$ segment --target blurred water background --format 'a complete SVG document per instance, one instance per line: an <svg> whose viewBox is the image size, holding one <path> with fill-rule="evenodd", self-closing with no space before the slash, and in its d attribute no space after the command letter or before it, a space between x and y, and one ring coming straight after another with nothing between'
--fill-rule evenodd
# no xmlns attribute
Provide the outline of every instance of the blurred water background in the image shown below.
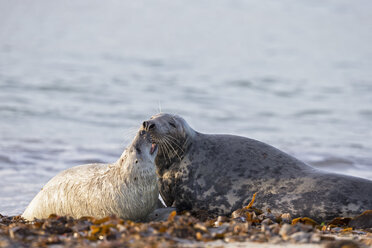
<svg viewBox="0 0 372 248"><path fill-rule="evenodd" d="M149 1L97 0L62 1L38 0L29 1L11 0L0 0L0 214L20 214L32 198L50 178L63 169L80 164L94 162L113 162L118 158L143 120L160 111L176 113L184 117L195 130L208 133L230 133L254 138L275 146L318 168L372 179L372 1L368 0L262 0L258 1L230 0Z"/></svg>

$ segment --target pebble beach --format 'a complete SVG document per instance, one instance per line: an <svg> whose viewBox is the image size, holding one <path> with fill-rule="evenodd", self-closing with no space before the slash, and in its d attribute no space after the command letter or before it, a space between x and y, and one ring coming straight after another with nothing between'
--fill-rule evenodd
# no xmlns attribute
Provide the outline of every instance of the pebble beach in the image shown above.
<svg viewBox="0 0 372 248"><path fill-rule="evenodd" d="M178 214L174 211L163 221L143 223L138 223L113 217L108 217L101 219L96 219L92 217L84 217L77 219L53 215L46 219L27 222L19 216L12 217L0 216L0 247L263 247L324 247L328 248L339 247L372 247L372 211L366 211L361 215L353 218L345 217L336 218L331 221L320 223L306 217L292 219L290 214L273 215L269 210L265 212L259 209L253 208L253 201L249 205L232 213L230 217L220 216L211 220L203 213L195 213L191 215L188 211Z"/></svg>

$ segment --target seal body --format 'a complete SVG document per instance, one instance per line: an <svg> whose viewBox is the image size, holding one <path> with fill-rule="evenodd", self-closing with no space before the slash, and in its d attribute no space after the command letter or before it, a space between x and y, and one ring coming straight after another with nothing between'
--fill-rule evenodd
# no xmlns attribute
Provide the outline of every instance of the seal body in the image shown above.
<svg viewBox="0 0 372 248"><path fill-rule="evenodd" d="M35 218L47 218L50 214L65 215L77 218L84 216L92 216L98 218L115 215L124 219L137 220L142 220L156 208L159 193L157 185L157 180L154 162L157 150L152 143L150 137L144 130L137 134L132 143L123 153L119 160L115 163L111 164L90 164L78 166L68 169L60 173L51 179L35 197L26 209L22 216L29 221Z"/></svg>
<svg viewBox="0 0 372 248"><path fill-rule="evenodd" d="M257 192L255 206L262 209L270 208L274 212L280 213L289 212L293 217L306 216L318 220L327 220L339 216L346 216L359 214L365 210L372 209L372 181L365 179L320 171L273 147L259 141L239 136L204 134L194 131L181 117L162 113L143 123L143 129L148 130L154 141L159 144L159 152L155 160L159 181L160 193L167 206L173 206L178 210L207 211L210 216L227 215L249 203L253 194Z"/></svg>

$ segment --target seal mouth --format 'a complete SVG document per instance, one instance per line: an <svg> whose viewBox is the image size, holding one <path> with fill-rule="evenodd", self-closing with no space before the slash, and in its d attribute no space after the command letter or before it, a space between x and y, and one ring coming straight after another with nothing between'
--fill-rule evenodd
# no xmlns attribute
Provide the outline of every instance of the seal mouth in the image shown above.
<svg viewBox="0 0 372 248"><path fill-rule="evenodd" d="M152 143L150 151L150 154L153 155L157 149L158 147L158 145L154 143Z"/></svg>

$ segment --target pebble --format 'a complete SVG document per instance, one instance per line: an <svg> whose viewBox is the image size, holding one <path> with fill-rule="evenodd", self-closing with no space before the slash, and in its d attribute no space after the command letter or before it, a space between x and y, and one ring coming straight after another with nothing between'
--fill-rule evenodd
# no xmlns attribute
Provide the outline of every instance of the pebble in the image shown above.
<svg viewBox="0 0 372 248"><path fill-rule="evenodd" d="M268 225L273 224L273 221L269 218L264 219L261 223L263 225Z"/></svg>
<svg viewBox="0 0 372 248"><path fill-rule="evenodd" d="M317 233L315 233L311 235L310 240L311 243L319 243L321 239L319 234Z"/></svg>
<svg viewBox="0 0 372 248"><path fill-rule="evenodd" d="M280 228L279 234L283 239L284 240L288 240L290 235L294 233L295 231L295 229L290 224L284 223L286 224L282 225L281 230Z"/></svg>
<svg viewBox="0 0 372 248"><path fill-rule="evenodd" d="M290 214L288 213L283 213L285 214L281 214L281 216L280 216L282 220L282 222L287 223L288 223L288 224L292 222L292 219Z"/></svg>
<svg viewBox="0 0 372 248"><path fill-rule="evenodd" d="M270 243L274 244L278 244L282 242L283 240L278 236L273 236L275 237L271 237L269 241Z"/></svg>
<svg viewBox="0 0 372 248"><path fill-rule="evenodd" d="M307 243L309 240L311 236L311 234L306 232L300 231L302 232L297 232L291 235L290 238L291 240L301 243Z"/></svg>
<svg viewBox="0 0 372 248"><path fill-rule="evenodd" d="M357 243L353 241L349 240L339 240L331 242L327 244L326 244L325 248L360 248L361 246Z"/></svg>
<svg viewBox="0 0 372 248"><path fill-rule="evenodd" d="M26 222L20 218L1 216L0 225L0 247L26 247L53 246L57 248L61 246L73 247L77 246L90 247L115 247L118 243L122 246L151 247L174 247L184 242L206 242L218 240L226 242L239 242L243 241L268 242L272 244L301 243L333 243L328 248L336 247L335 237L353 239L367 245L372 243L372 234L365 230L354 230L346 226L331 225L315 226L298 223L291 225L292 220L290 214L283 214L276 218L271 212L264 212L245 208L235 212L234 217L220 216L214 219L202 220L186 212L181 215L174 215L172 219L167 218L166 221L143 223L137 223L123 220L113 217L98 219L87 217L76 219L54 216L44 220L39 220L32 222ZM361 246L349 246L353 248ZM350 244L359 244L355 242Z"/></svg>
<svg viewBox="0 0 372 248"><path fill-rule="evenodd" d="M269 226L272 233L273 234L278 235L280 230L281 229L279 224L277 223L275 223Z"/></svg>

